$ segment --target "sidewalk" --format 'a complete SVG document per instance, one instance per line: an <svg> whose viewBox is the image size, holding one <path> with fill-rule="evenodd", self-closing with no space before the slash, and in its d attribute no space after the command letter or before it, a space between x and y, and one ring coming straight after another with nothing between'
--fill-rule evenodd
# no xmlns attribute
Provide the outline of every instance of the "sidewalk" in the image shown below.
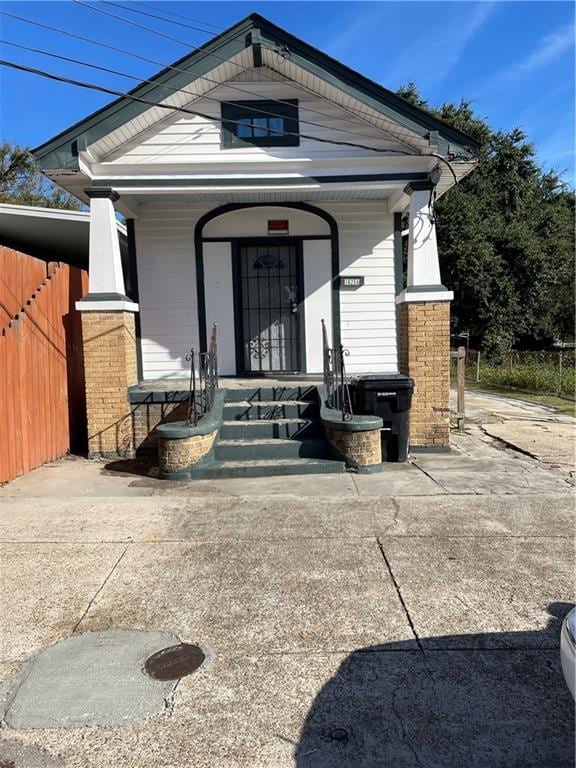
<svg viewBox="0 0 576 768"><path fill-rule="evenodd" d="M65 458L0 489L0 532L2 563L0 594L4 615L0 672L9 709L18 688L14 676L26 660L62 639L114 628L162 631L209 649L212 663L180 681L167 712L125 726L59 728L59 697L54 696L52 729L3 728L0 732L0 762L12 760L15 768L221 768L379 768L383 765L427 768L519 764L536 768L567 768L573 765L573 704L559 669L558 636L560 621L573 599L573 488L565 471L510 449L475 426L455 436L452 454L419 454L406 466L386 466L382 474L168 483L140 474L119 472L105 463Z"/></svg>

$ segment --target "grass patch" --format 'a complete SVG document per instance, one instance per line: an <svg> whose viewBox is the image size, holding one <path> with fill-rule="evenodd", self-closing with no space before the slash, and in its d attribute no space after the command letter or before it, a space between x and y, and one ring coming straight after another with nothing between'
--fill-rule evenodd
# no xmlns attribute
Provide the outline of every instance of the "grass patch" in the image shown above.
<svg viewBox="0 0 576 768"><path fill-rule="evenodd" d="M558 396L567 397L574 401L576 389L576 356L571 350L562 354L562 366L560 366L560 354L552 352L511 352L504 356L500 364L492 364L481 358L479 368L477 364L479 354L475 351L469 351L465 369L466 386L473 384L485 388L493 388L497 391L509 393L514 390L539 396L540 394L560 399ZM452 377L456 376L456 362L453 358Z"/></svg>
<svg viewBox="0 0 576 768"><path fill-rule="evenodd" d="M575 387L575 375L574 367L564 366L561 377L558 367L547 362L534 361L513 367L505 366L492 366L485 364L480 365L480 382L495 386L507 387L550 394L557 393L560 387L563 393L574 395ZM469 377L475 376L477 371L467 371Z"/></svg>

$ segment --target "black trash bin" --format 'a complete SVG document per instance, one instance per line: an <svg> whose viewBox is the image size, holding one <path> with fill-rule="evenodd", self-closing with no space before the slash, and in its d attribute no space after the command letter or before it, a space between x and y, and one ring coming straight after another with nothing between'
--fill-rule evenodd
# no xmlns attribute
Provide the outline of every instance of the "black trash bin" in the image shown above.
<svg viewBox="0 0 576 768"><path fill-rule="evenodd" d="M403 462L407 460L409 445L409 422L414 382L410 377L398 373L366 375L352 380L353 406L354 413L361 415L365 414L379 416L383 421L383 430L381 434L382 450L382 461Z"/></svg>

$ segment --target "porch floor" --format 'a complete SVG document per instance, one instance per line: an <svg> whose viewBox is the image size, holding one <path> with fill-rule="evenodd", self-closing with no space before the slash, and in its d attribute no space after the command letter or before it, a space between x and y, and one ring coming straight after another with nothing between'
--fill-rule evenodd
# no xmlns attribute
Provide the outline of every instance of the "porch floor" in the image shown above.
<svg viewBox="0 0 576 768"><path fill-rule="evenodd" d="M305 386L315 386L322 383L322 376L309 377L293 375L270 377L265 376L245 378L235 377L219 377L219 389L238 389L247 388L252 389L260 387ZM162 378L143 381L132 387L130 391L153 392L180 391L189 390L189 378L175 379Z"/></svg>

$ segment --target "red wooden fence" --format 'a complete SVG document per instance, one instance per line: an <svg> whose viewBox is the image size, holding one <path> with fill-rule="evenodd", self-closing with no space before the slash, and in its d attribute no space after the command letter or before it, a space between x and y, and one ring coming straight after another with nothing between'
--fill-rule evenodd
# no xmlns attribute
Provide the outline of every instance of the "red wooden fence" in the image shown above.
<svg viewBox="0 0 576 768"><path fill-rule="evenodd" d="M0 245L0 329L4 328L20 311L25 302L41 284L54 268L56 264L49 264L41 260Z"/></svg>
<svg viewBox="0 0 576 768"><path fill-rule="evenodd" d="M58 458L71 449L82 449L86 431L84 382L80 315L75 309L75 302L87 292L87 273L62 263L47 264L32 257L3 248L1 256L0 304L9 321L0 324L0 482L10 480L44 463ZM31 289L32 282L39 276L41 280Z"/></svg>

